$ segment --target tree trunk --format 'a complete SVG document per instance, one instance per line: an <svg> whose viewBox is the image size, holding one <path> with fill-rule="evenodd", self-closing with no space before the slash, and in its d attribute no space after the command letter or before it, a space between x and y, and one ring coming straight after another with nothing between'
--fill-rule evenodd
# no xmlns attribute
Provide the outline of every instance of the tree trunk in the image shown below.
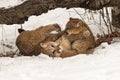
<svg viewBox="0 0 120 80"><path fill-rule="evenodd" d="M112 25L115 27L120 28L120 7L113 7L112 12Z"/></svg>
<svg viewBox="0 0 120 80"><path fill-rule="evenodd" d="M43 13L46 13L48 10L60 7L65 7L69 8L76 7L81 7L89 9L98 10L96 9L101 9L102 7L111 6L120 6L120 0L29 0L27 1L22 4L8 9L3 9L5 8L0 9L0 24L9 24L7 25L14 24L21 24L25 22L23 21L27 21L29 16L34 15L39 15Z"/></svg>

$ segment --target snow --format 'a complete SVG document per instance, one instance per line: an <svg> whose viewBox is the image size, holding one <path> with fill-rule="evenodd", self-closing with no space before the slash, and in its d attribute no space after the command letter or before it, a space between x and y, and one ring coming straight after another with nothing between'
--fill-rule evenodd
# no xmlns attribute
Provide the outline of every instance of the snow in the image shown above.
<svg viewBox="0 0 120 80"><path fill-rule="evenodd" d="M118 41L113 43L109 45L106 43L102 43L99 47L95 48L95 49L94 53L89 55L81 54L72 57L61 59L63 58L55 58L53 59L47 56L48 55L41 54L38 56L27 57L23 56L11 58L9 57L0 57L0 80L48 80L120 80L120 40L118 37ZM102 33L101 29L107 32L106 29L105 25L102 21L102 25L99 24L99 12L92 14L89 12L85 13L85 9L75 8L81 15L81 16L75 13L74 9L58 8L56 8L58 9L48 11L48 13L43 13L42 15L38 16L32 16L23 24L23 28L27 30L31 30L36 28L40 26L54 23L58 23L61 27L63 29L69 19L69 17L80 18L86 22L90 27L94 35L95 37L97 33L102 34ZM19 35L17 31L18 28L20 28L20 25L15 24L13 25L0 25L0 52L5 54L10 51L16 52L17 48L15 44L16 37ZM14 2L20 1L18 0L1 0L0 4L0 8L2 3L6 3L6 5L4 6L11 5L6 2L6 1L10 1L9 3L16 5L18 4ZM2 45L2 43L12 45L12 48L8 48ZM102 26L102 28L99 27Z"/></svg>
<svg viewBox="0 0 120 80"><path fill-rule="evenodd" d="M120 53L119 51L120 47L120 43L115 43L111 45L106 44L108 43L103 43L102 45L97 48L93 54L89 55L79 55L72 57L63 59L59 58L52 59L47 56L42 54L36 57L24 57L6 58L0 58L0 80L9 80L7 79L14 80L34 80L32 79L39 80L67 80L65 79L74 80L112 80L119 80L120 78ZM104 47L104 49L101 48Z"/></svg>
<svg viewBox="0 0 120 80"><path fill-rule="evenodd" d="M16 6L21 4L27 0L0 0L0 7L3 8L8 8Z"/></svg>

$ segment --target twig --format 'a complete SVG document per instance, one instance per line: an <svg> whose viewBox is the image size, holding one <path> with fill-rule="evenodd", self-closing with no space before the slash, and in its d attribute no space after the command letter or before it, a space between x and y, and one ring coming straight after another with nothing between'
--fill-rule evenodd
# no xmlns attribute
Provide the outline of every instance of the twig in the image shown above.
<svg viewBox="0 0 120 80"><path fill-rule="evenodd" d="M110 21L110 17L108 12L108 8L105 8L107 17L108 23L109 23L110 31L113 32L111 22Z"/></svg>
<svg viewBox="0 0 120 80"><path fill-rule="evenodd" d="M1 25L2 29L2 44L4 44L4 30L3 25ZM5 49L4 45L2 45L3 49L3 53L5 53Z"/></svg>
<svg viewBox="0 0 120 80"><path fill-rule="evenodd" d="M74 8L72 9L81 17L82 21L84 21L85 23L85 21L79 12Z"/></svg>
<svg viewBox="0 0 120 80"><path fill-rule="evenodd" d="M104 15L104 11L103 8L101 12L100 10L100 14L102 15L102 18L104 22L107 27L108 31L108 34L110 34L109 26L106 21Z"/></svg>
<svg viewBox="0 0 120 80"><path fill-rule="evenodd" d="M101 19L101 15L99 15L99 24L101 28L102 23ZM105 37L105 32L100 28L100 29L102 32ZM99 13L100 13L100 12L99 11Z"/></svg>

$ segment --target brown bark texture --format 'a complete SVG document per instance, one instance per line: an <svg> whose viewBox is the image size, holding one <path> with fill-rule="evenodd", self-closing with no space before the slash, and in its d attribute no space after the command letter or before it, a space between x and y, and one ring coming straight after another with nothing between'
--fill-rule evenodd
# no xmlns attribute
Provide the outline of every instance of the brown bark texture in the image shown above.
<svg viewBox="0 0 120 80"><path fill-rule="evenodd" d="M6 9L4 8L0 8L0 24L8 24L6 25L15 24L21 24L28 20L28 16L29 17L33 15L39 15L43 13L45 13L49 10L60 7L62 8L67 7L65 8L79 7L95 10L101 9L101 8L109 6L119 6L120 8L120 0L28 0L26 1L22 4L17 6Z"/></svg>

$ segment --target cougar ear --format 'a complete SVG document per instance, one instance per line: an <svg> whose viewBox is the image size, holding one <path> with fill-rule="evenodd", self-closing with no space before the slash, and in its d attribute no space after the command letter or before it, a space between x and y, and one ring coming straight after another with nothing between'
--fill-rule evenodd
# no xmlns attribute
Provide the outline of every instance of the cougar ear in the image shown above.
<svg viewBox="0 0 120 80"><path fill-rule="evenodd" d="M23 29L19 28L18 31L20 33L26 31Z"/></svg>

